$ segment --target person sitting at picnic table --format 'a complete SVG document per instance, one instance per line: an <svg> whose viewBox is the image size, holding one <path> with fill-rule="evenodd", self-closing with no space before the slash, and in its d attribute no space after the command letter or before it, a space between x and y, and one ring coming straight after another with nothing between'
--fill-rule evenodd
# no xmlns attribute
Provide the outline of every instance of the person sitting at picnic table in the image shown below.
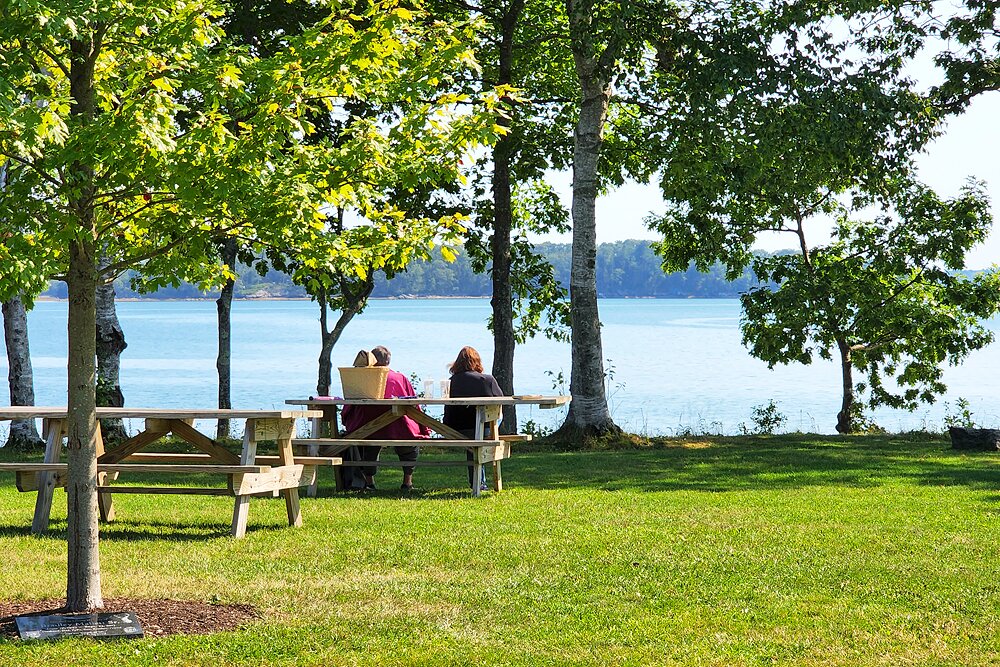
<svg viewBox="0 0 1000 667"><path fill-rule="evenodd" d="M418 423L409 417L404 416L366 437L370 439L403 440L428 438L431 434L429 428ZM344 405L341 416L344 427L347 432L356 430L389 410L388 407L368 405ZM389 369L383 398L408 397L415 397L415 392L408 378L402 373ZM419 454L419 447L415 446L398 446L393 449L401 462L415 462ZM385 346L377 346L371 350L374 365L389 367L391 352ZM374 477L377 472L377 466L366 466L361 468L364 480L364 490L372 490L376 488ZM373 446L360 447L360 461L377 461L381 452L381 447ZM413 466L404 466L401 490L410 491L413 485Z"/></svg>
<svg viewBox="0 0 1000 667"><path fill-rule="evenodd" d="M449 366L451 374L449 394L451 398L495 396L499 397L504 395L493 375L484 373L483 365L478 351L470 346L465 346L460 351L454 362ZM475 439L476 421L476 407L446 405L444 408L443 423L459 431L468 439ZM481 490L487 490L485 466L479 481ZM469 487L473 487L473 469L470 465L468 470ZM469 450L466 457L469 461L473 460L473 453Z"/></svg>

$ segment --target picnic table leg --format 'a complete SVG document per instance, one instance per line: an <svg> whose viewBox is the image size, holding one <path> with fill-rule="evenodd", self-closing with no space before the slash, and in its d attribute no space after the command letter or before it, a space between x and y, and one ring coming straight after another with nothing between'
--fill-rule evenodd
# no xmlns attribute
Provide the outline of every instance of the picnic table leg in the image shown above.
<svg viewBox="0 0 1000 667"><path fill-rule="evenodd" d="M310 438L316 439L321 437L321 430L322 418L312 418L310 422ZM307 489L307 497L314 498L317 496L318 484L318 473ZM319 446L315 444L309 444L307 447L307 452L309 456L319 456Z"/></svg>
<svg viewBox="0 0 1000 667"><path fill-rule="evenodd" d="M35 511L32 526L32 533L37 534L44 533L48 528L56 479L56 472L38 472L37 477L37 494ZM44 463L58 463L61 455L62 439L66 433L66 420L58 417L53 419L43 419L43 434L46 439L46 448L44 458Z"/></svg>
<svg viewBox="0 0 1000 667"><path fill-rule="evenodd" d="M501 463L500 461L493 461L493 487L494 491L499 492L503 490Z"/></svg>
<svg viewBox="0 0 1000 667"><path fill-rule="evenodd" d="M481 494L481 485L483 466L480 460L480 448L474 448L472 484L472 495L478 498Z"/></svg>
<svg viewBox="0 0 1000 667"><path fill-rule="evenodd" d="M99 511L101 520L105 522L114 522L115 514L113 505L112 494L108 492L98 492L98 499ZM103 455L105 450L100 422L98 419L96 431L96 450L98 458ZM108 474L99 472L97 478L98 486L105 486L109 479L114 477Z"/></svg>
<svg viewBox="0 0 1000 667"><path fill-rule="evenodd" d="M231 533L234 538L241 538L245 536L247 525L250 495L237 495L235 500ZM255 420L247 418L244 433L240 465L253 465L256 458L256 451Z"/></svg>
<svg viewBox="0 0 1000 667"><path fill-rule="evenodd" d="M276 442L281 465L294 466L294 459L291 441L294 434L294 419L283 420L282 427ZM304 524L301 515L298 488L283 489L280 493L285 498L288 521L290 526L300 527Z"/></svg>

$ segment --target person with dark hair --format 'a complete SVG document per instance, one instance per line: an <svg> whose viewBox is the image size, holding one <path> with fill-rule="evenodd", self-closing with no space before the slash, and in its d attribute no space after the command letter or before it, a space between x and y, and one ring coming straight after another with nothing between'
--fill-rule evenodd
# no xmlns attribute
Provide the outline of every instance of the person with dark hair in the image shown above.
<svg viewBox="0 0 1000 667"><path fill-rule="evenodd" d="M465 346L460 351L456 359L450 366L450 397L454 398L496 396L504 396L494 376L485 373L479 352L470 346ZM475 437L476 423L476 408L469 406L456 406L446 405L444 409L443 423L459 431L467 438L471 439ZM481 479L477 481L483 490L487 490L484 466ZM470 465L468 471L469 485L473 486L473 469ZM471 461L473 454L467 451L467 459Z"/></svg>
<svg viewBox="0 0 1000 667"><path fill-rule="evenodd" d="M427 439L430 435L430 430L407 416L403 416L369 436L368 439L406 440L411 439ZM349 432L357 429L389 410L389 408L371 405L344 405L341 416L345 430ZM389 369L383 398L408 397L415 396L415 392L408 378L400 372ZM400 446L393 449L401 462L415 462L419 454L419 447L415 446ZM391 352L385 346L378 346L370 350L376 365L388 367L391 359ZM376 489L374 477L378 470L376 466L361 467L366 491ZM360 447L360 459L366 461L377 461L381 452L381 447L373 446ZM413 466L404 466L401 490L410 491L413 485Z"/></svg>

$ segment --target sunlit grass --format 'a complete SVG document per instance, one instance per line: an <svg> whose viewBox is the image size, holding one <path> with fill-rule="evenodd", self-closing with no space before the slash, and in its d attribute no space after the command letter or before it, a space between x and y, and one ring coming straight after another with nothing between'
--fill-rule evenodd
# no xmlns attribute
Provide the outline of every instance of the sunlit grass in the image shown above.
<svg viewBox="0 0 1000 667"><path fill-rule="evenodd" d="M303 499L304 528L287 529L281 500L254 499L246 539L227 537L233 502L225 498L116 495L118 521L103 529L101 551L105 597L171 598L254 604L263 618L239 632L110 643L68 641L50 644L0 643L0 664L165 664L314 665L367 664L992 665L1000 658L1000 471L997 454L954 454L942 440L898 436L851 438L796 436L659 441L646 449L603 452L518 451L505 465L506 491L472 500L465 491L463 469L418 468L414 495L400 496L398 469L380 472L380 491L365 497L335 494L327 472L317 499ZM0 578L9 599L61 598L65 582L65 495L57 491L52 537L36 538L29 534L34 495L16 493L10 474L0 478Z"/></svg>

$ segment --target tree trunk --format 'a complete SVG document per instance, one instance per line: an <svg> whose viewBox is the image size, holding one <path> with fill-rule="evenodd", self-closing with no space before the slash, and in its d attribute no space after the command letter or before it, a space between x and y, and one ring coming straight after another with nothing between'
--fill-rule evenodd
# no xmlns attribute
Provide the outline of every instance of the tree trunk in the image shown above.
<svg viewBox="0 0 1000 667"><path fill-rule="evenodd" d="M67 610L71 612L89 611L103 607L99 554L96 428L96 294L98 279L95 239L96 223L94 207L95 171L85 163L75 163L71 172L74 196L69 203L77 222L76 237L70 244L67 277L69 303L68 326L68 374L67 511ZM85 124L94 117L94 68L100 46L100 36L91 34L90 39L71 40L70 90L72 115Z"/></svg>
<svg viewBox="0 0 1000 667"><path fill-rule="evenodd" d="M620 428L612 421L607 404L596 280L596 221L595 208L598 189L598 164L611 92L611 82L605 68L600 67L593 42L590 5L568 0L567 7L570 19L574 58L582 92L579 118L574 134L572 197L572 211L573 230L570 287L571 321L571 373L570 386L572 398L566 420L558 433L559 437L588 437L620 432Z"/></svg>
<svg viewBox="0 0 1000 667"><path fill-rule="evenodd" d="M124 406L124 398L120 383L121 353L126 349L127 345L116 311L114 284L101 282L96 288L96 345L97 367L97 406L120 407ZM122 442L128 438L122 419L105 419L100 422L105 441ZM102 256L100 266L106 265L107 260Z"/></svg>
<svg viewBox="0 0 1000 667"><path fill-rule="evenodd" d="M842 381L842 406L837 416L836 430L842 434L849 434L855 432L856 427L855 423L854 402L853 368L850 347L844 339L837 339L841 359Z"/></svg>
<svg viewBox="0 0 1000 667"><path fill-rule="evenodd" d="M2 310L4 325L4 333L9 370L8 378L11 406L33 406L35 402L33 388L33 372L30 355L26 310L22 301L18 296L2 303ZM12 420L6 446L22 450L36 450L42 448L44 444L39 436L34 420Z"/></svg>
<svg viewBox="0 0 1000 667"><path fill-rule="evenodd" d="M231 398L231 311L235 282L232 278L226 282L217 301L218 354L216 363L218 375L218 408L223 409L228 409L232 407ZM224 242L222 249L222 261L235 271L237 248L236 239L230 238ZM216 439L230 438L230 419L219 419L217 424Z"/></svg>
<svg viewBox="0 0 1000 667"><path fill-rule="evenodd" d="M510 276L511 262L512 196L510 159L514 137L508 133L500 138L494 149L493 195L494 199L494 223L491 241L492 269L492 320L494 344L492 373L504 395L513 395L515 342L513 316L513 300ZM511 84L512 76L514 35L519 18L524 6L524 0L513 0L503 18L501 28L502 34L499 55L498 85ZM516 406L504 406L501 433L509 434L517 432ZM502 114L498 119L497 124L506 128L510 127L510 118Z"/></svg>
<svg viewBox="0 0 1000 667"><path fill-rule="evenodd" d="M103 607L98 546L98 527L96 425L95 360L96 300L97 274L92 240L85 239L74 242L70 250L70 266L67 278L69 297L68 407L69 413L67 453L68 473L66 490L68 509L68 567L67 610L79 612Z"/></svg>
<svg viewBox="0 0 1000 667"><path fill-rule="evenodd" d="M328 396L332 380L332 365L331 360L332 350L349 323L363 308L374 287L374 281L371 277L361 284L357 290L353 290L343 281L341 285L342 294L346 304L332 331L328 329L328 301L324 291L317 298L321 311L320 317L322 346L319 358L319 367L317 387L317 394L321 396Z"/></svg>

